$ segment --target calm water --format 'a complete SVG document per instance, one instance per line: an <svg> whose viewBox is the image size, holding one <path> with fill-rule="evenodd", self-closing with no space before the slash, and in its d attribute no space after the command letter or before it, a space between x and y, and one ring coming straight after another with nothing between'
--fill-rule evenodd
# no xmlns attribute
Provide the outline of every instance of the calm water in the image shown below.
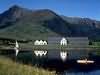
<svg viewBox="0 0 100 75"><path fill-rule="evenodd" d="M57 74L60 75L100 75L100 66L98 65L99 66L94 66L84 67L84 70L82 67L81 69L76 67L75 66L73 70L73 68L65 70L64 72Z"/></svg>
<svg viewBox="0 0 100 75"><path fill-rule="evenodd" d="M90 66L86 67L82 68L84 67L78 67L80 66L76 67L78 66L73 67L72 65L72 67L68 69L69 68L65 69L62 69L64 70L60 72L59 70L58 73L59 71L58 75L100 75L100 64L96 66ZM33 54L34 53L31 52L27 53L19 53L18 57L20 57L18 58L22 60L23 59L25 61L32 62ZM62 68L60 67L59 67L60 69ZM58 66L59 66L59 65L58 64Z"/></svg>
<svg viewBox="0 0 100 75"><path fill-rule="evenodd" d="M95 71L85 72L73 72L75 71L71 72L66 71L60 75L100 75L100 70L93 70Z"/></svg>

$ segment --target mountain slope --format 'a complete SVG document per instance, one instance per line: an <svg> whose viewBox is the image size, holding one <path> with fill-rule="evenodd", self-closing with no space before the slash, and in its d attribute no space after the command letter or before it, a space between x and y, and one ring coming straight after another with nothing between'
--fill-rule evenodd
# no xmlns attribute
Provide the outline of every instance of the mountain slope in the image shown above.
<svg viewBox="0 0 100 75"><path fill-rule="evenodd" d="M32 39L37 36L38 37L42 36L41 35L45 37L46 36L52 36L63 35L64 37L65 33L67 37L68 36L70 35L70 32L67 26L65 25L69 23L66 22L59 16L55 13L50 10L46 9L42 10L37 10L33 11L23 8L22 8L18 6L14 6L12 7L5 12L0 15L0 34L2 37L6 37L6 36L10 38L16 38L16 37L20 39L20 38L25 39L23 38L28 39Z"/></svg>
<svg viewBox="0 0 100 75"><path fill-rule="evenodd" d="M63 19L71 25L69 27L71 31L71 35L74 36L87 36L91 39L98 40L100 40L100 21L93 20L88 18L82 18L74 17L70 17L62 16Z"/></svg>
<svg viewBox="0 0 100 75"><path fill-rule="evenodd" d="M73 36L78 37L85 36L90 38L91 39L100 40L100 21L93 20L86 18L73 18L64 16L60 16L56 14L56 13L52 11L47 9L39 10L31 10L24 8L23 8L19 6L15 5L13 6L6 11L4 13L0 14L0 37L4 37L16 39L25 39L32 40L36 38L36 39L39 38L44 38L44 37L46 38L50 36L50 37L53 36L63 36L61 37L68 36Z"/></svg>

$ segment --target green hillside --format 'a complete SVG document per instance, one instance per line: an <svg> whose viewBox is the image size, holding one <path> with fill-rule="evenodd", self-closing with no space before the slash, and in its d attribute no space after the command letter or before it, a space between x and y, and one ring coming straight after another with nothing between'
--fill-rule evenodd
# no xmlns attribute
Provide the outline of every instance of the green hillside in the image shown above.
<svg viewBox="0 0 100 75"><path fill-rule="evenodd" d="M69 36L74 37L72 36L76 37L80 37L82 36L89 37L89 39L100 40L100 21L98 21L86 18L73 18L59 15L56 13L48 9L35 10L31 10L24 8L23 8L19 6L15 5L13 6L7 10L0 14L0 38L7 38L23 40L31 40L39 38L46 38L50 36L50 37L55 36L64 36L62 37L67 36L65 37Z"/></svg>
<svg viewBox="0 0 100 75"><path fill-rule="evenodd" d="M31 12L33 11L23 8L22 8L18 6L14 6L12 7L3 13L1 14L0 25L0 33L1 37L5 37L7 36L9 38L27 39L33 39L39 37L43 36L41 37L53 36L64 35L66 32L66 35L69 35L67 26L66 25L67 23L61 18L53 12L47 9L42 10L38 10Z"/></svg>

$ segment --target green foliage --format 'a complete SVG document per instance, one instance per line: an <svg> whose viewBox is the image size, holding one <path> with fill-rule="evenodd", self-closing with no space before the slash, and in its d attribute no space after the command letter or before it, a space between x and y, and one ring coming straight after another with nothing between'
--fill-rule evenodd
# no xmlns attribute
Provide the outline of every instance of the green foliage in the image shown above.
<svg viewBox="0 0 100 75"><path fill-rule="evenodd" d="M99 41L97 42L91 42L93 43L89 46L92 47L100 47L100 42Z"/></svg>

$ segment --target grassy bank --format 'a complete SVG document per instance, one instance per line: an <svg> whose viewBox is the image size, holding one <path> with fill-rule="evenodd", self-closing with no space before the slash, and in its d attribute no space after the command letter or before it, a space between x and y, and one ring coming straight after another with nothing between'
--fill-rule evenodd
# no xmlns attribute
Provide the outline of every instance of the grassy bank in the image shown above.
<svg viewBox="0 0 100 75"><path fill-rule="evenodd" d="M55 73L54 72L50 72L41 68L34 67L27 65L16 63L10 59L5 57L0 56L0 75L55 75Z"/></svg>

